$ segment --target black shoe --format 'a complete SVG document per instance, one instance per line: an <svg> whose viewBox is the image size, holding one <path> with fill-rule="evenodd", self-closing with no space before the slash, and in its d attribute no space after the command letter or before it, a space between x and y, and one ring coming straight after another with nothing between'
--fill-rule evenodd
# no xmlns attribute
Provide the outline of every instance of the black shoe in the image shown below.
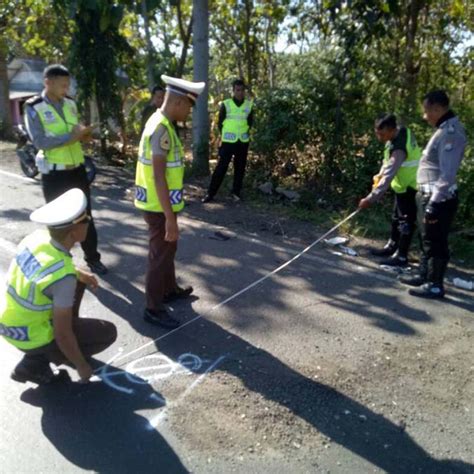
<svg viewBox="0 0 474 474"><path fill-rule="evenodd" d="M445 296L444 287L440 286L429 282L424 284L419 288L413 288L408 290L410 295L428 299L441 299Z"/></svg>
<svg viewBox="0 0 474 474"><path fill-rule="evenodd" d="M193 288L190 286L183 287L185 288L178 287L172 292L164 296L163 301L163 303L170 303L172 302L180 299L184 299L190 296L193 292Z"/></svg>
<svg viewBox="0 0 474 474"><path fill-rule="evenodd" d="M408 260L406 257L402 257L398 256L395 252L395 254L388 258L379 262L379 265L381 265L393 267L406 267L408 264Z"/></svg>
<svg viewBox="0 0 474 474"><path fill-rule="evenodd" d="M411 275L409 274L402 275L398 278L400 282L406 285L414 287L418 287L426 283L426 276L419 273L416 273Z"/></svg>
<svg viewBox="0 0 474 474"><path fill-rule="evenodd" d="M208 203L213 201L214 200L213 196L209 195L211 194L206 194L206 196L200 201L203 203Z"/></svg>
<svg viewBox="0 0 474 474"><path fill-rule="evenodd" d="M144 320L152 324L161 326L168 329L172 329L177 328L180 324L180 322L170 316L166 310L153 311L149 309L145 309L144 316Z"/></svg>
<svg viewBox="0 0 474 474"><path fill-rule="evenodd" d="M389 241L382 249L378 248L371 249L370 252L373 256L382 257L388 257L393 255L396 251L398 247L397 244L392 241Z"/></svg>
<svg viewBox="0 0 474 474"><path fill-rule="evenodd" d="M108 270L106 266L99 260L92 262L87 262L89 267L92 272L97 274L100 275L104 275L108 273Z"/></svg>
<svg viewBox="0 0 474 474"><path fill-rule="evenodd" d="M43 369L39 371L35 371L17 366L10 375L11 379L20 383L32 382L38 385L44 385L59 382L66 382L71 380L69 375L66 370L60 370L54 374L49 365Z"/></svg>

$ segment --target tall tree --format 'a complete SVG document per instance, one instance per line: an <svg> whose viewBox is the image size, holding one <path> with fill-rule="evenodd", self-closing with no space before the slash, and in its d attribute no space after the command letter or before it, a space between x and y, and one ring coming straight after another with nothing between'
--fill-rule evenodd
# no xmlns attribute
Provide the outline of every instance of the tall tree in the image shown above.
<svg viewBox="0 0 474 474"><path fill-rule="evenodd" d="M206 87L199 97L193 111L193 169L196 174L205 175L209 174L209 123L208 100L209 59L209 11L208 0L193 0L193 50L194 68L193 81L206 81Z"/></svg>
<svg viewBox="0 0 474 474"><path fill-rule="evenodd" d="M124 6L116 4L113 0L56 0L68 9L75 25L72 40L69 61L70 68L77 80L79 88L79 102L84 104L93 98L96 102L101 126L101 152L105 155L107 151L107 120L111 118L117 120L122 131L125 129L118 75L122 70L125 61L125 57L133 52L127 41L121 34L119 28L124 15Z"/></svg>

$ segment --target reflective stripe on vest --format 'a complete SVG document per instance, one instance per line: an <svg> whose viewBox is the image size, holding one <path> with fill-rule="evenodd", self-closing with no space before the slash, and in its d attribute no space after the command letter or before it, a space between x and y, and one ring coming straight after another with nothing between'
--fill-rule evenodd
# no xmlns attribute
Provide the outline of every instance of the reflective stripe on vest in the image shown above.
<svg viewBox="0 0 474 474"><path fill-rule="evenodd" d="M246 143L249 141L249 132L248 117L252 109L252 102L246 99L244 101L241 106L237 106L233 99L228 99L223 102L226 110L226 116L222 128L222 142L234 143L238 141Z"/></svg>
<svg viewBox="0 0 474 474"><path fill-rule="evenodd" d="M166 180L169 191L170 202L173 212L178 212L184 208L183 189L184 165L184 154L182 146L173 126L166 117L158 110L148 119L141 137L139 149L139 156L137 162L135 182L135 199L134 203L137 208L147 211L154 212L164 212L157 194L152 163L152 153L150 139L153 134L157 129L159 125L163 125L167 130L170 140L170 148L167 155L166 164Z"/></svg>
<svg viewBox="0 0 474 474"><path fill-rule="evenodd" d="M45 100L39 102L33 106L39 117L44 129L46 136L53 137L60 136L71 133L73 128L79 123L76 105L72 99L65 98L63 102L62 110L64 118L56 111L55 107ZM82 147L79 141L69 145L64 145L43 151L48 163L52 164L73 165L78 166L84 162L84 157Z"/></svg>
<svg viewBox="0 0 474 474"><path fill-rule="evenodd" d="M391 187L395 193L400 194L406 192L408 187L416 190L416 176L421 154L421 150L418 146L415 137L407 127L406 129L407 136L406 143L407 156L397 172L391 183ZM387 163L390 157L390 142L388 142L385 147L384 154L384 163Z"/></svg>
<svg viewBox="0 0 474 474"><path fill-rule="evenodd" d="M1 334L12 344L22 349L31 349L45 345L52 341L54 337L52 322L53 301L43 293L46 288L69 275L75 276L76 272L70 255L54 247L48 232L44 231L37 231L24 239L20 245L18 254L11 264L7 276L7 287L0 314Z"/></svg>

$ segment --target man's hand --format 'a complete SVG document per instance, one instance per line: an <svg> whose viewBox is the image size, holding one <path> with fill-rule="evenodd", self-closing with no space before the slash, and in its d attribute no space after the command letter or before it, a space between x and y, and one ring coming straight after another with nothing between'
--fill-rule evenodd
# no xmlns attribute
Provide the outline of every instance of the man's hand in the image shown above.
<svg viewBox="0 0 474 474"><path fill-rule="evenodd" d="M172 242L174 242L178 240L179 236L179 231L176 217L173 213L173 215L169 217L166 217L165 228L165 241Z"/></svg>
<svg viewBox="0 0 474 474"><path fill-rule="evenodd" d="M358 204L359 209L365 209L370 207L371 206L371 202L370 200L366 198L362 198L359 202L359 206Z"/></svg>
<svg viewBox="0 0 474 474"><path fill-rule="evenodd" d="M71 132L71 137L73 140L80 141L87 141L91 139L92 137L92 132L93 128L92 127L88 127L81 124L76 124L73 128Z"/></svg>
<svg viewBox="0 0 474 474"><path fill-rule="evenodd" d="M425 209L424 222L428 224L435 224L438 222L439 218L439 208L438 203L432 202L433 203L430 202Z"/></svg>
<svg viewBox="0 0 474 474"><path fill-rule="evenodd" d="M93 371L90 365L86 362L76 367L76 369L80 377L80 382L83 383L87 383L93 374Z"/></svg>
<svg viewBox="0 0 474 474"><path fill-rule="evenodd" d="M81 269L77 269L78 274L77 276L79 281L83 283L87 286L93 291L96 291L99 285L98 282L97 278L91 273Z"/></svg>

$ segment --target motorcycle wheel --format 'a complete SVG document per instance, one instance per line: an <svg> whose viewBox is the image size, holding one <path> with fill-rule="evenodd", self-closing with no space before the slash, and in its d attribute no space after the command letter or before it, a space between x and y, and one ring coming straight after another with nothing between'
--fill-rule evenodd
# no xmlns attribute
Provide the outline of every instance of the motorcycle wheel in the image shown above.
<svg viewBox="0 0 474 474"><path fill-rule="evenodd" d="M19 156L20 166L23 172L27 177L32 178L36 177L38 175L39 171L37 167L35 162L35 158L30 155L26 150L17 150L17 155Z"/></svg>

